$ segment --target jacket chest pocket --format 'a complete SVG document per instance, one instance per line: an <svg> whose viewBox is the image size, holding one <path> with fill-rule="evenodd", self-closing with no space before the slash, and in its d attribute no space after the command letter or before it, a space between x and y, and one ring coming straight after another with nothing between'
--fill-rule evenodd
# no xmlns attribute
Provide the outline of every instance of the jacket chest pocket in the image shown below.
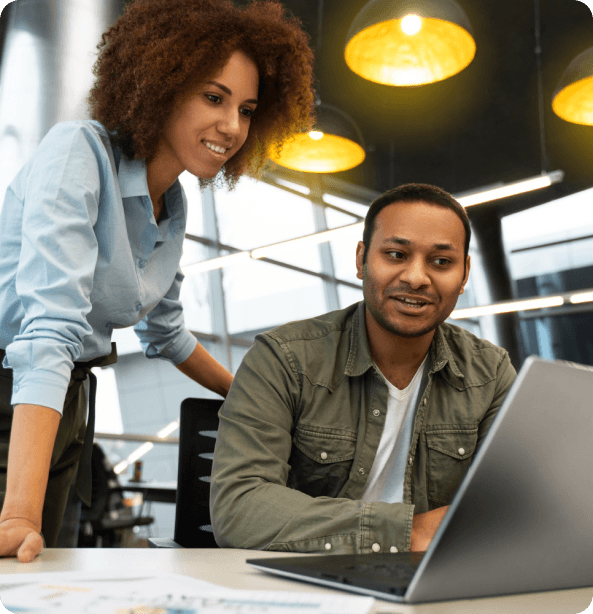
<svg viewBox="0 0 593 614"><path fill-rule="evenodd" d="M432 502L442 505L449 505L470 466L473 455L476 449L478 434L478 428L471 426L467 427L461 426L429 431L425 431L428 453L428 497Z"/></svg>
<svg viewBox="0 0 593 614"><path fill-rule="evenodd" d="M313 497L325 496L336 497L348 479L356 448L356 438L353 433L339 429L315 428L306 428L297 426L293 439L293 445L291 455L288 461L291 467L288 477L287 486Z"/></svg>

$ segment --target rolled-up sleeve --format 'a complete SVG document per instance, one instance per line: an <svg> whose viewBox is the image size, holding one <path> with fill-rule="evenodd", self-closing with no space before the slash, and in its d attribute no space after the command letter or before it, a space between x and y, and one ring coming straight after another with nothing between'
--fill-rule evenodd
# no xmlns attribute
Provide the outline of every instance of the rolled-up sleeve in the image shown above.
<svg viewBox="0 0 593 614"><path fill-rule="evenodd" d="M97 217L102 182L96 156L103 155L98 149L96 139L78 125L58 124L42 141L33 159L11 188L18 191L11 203L22 206L22 244L14 286L24 311L19 333L6 348L6 360L13 373L14 382L12 404L25 403L44 405L61 412L73 364L81 356L84 338L93 331L86 318L91 309L90 299L98 251L94 227Z"/></svg>
<svg viewBox="0 0 593 614"><path fill-rule="evenodd" d="M409 548L414 506L401 503L368 503L343 497L314 497L287 487L294 421L301 394L301 381L280 344L269 336L258 336L241 364L221 411L211 482L211 516L215 538L221 547L230 547L305 552L364 553L395 548L402 550Z"/></svg>
<svg viewBox="0 0 593 614"><path fill-rule="evenodd" d="M185 327L182 304L179 299L181 287L184 276L180 268L176 272L173 283L166 294L152 311L147 314L134 328L145 354L149 358L164 358L176 365L182 363L191 355L197 344L197 340Z"/></svg>

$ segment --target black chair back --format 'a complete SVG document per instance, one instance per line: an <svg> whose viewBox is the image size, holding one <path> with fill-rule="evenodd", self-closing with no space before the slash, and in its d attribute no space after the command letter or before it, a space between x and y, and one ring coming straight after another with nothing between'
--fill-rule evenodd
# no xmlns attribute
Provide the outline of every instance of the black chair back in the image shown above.
<svg viewBox="0 0 593 614"><path fill-rule="evenodd" d="M218 427L218 411L223 403L223 399L209 399L189 398L182 402L180 412L179 459L174 541L181 546L187 548L213 548L217 547L212 531L209 508L210 479L214 449Z"/></svg>

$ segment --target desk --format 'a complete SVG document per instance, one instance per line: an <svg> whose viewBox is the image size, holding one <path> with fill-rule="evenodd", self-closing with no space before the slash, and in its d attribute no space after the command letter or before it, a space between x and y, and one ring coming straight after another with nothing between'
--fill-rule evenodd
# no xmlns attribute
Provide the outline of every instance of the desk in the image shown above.
<svg viewBox="0 0 593 614"><path fill-rule="evenodd" d="M47 571L111 571L119 569L123 572L170 572L196 577L225 587L258 590L282 591L335 592L330 589L268 575L246 565L245 559L254 557L283 556L295 556L291 553L256 552L248 550L212 549L47 549L34 562L24 565L13 559L0 559L0 574L17 573L37 573ZM474 600L469 600L410 606L377 600L373 613L422 614L574 614L584 611L590 604L593 598L593 588L578 589Z"/></svg>
<svg viewBox="0 0 593 614"><path fill-rule="evenodd" d="M177 481L163 482L156 482L146 481L136 482L127 480L122 482L113 489L122 492L137 492L143 494L143 500L153 502L176 503Z"/></svg>

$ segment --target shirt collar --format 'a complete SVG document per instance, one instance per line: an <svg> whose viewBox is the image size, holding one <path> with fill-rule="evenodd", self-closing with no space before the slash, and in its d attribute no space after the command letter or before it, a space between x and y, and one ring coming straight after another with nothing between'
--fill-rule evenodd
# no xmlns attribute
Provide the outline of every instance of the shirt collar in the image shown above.
<svg viewBox="0 0 593 614"><path fill-rule="evenodd" d="M353 315L352 324L350 350L344 373L348 376L359 376L363 374L370 368L375 365L371 357L365 322L365 302L361 301ZM464 378L453 356L448 343L440 327L437 327L429 352L433 373L442 369L447 365L457 377Z"/></svg>
<svg viewBox="0 0 593 614"><path fill-rule="evenodd" d="M147 206L150 201L150 197L147 182L147 172L145 159L135 159L131 160L122 154L119 165L118 176L122 198L145 197ZM159 224L159 240L171 240L173 236L185 231L186 205L184 194L178 178L165 192L165 206L167 210L168 218Z"/></svg>

